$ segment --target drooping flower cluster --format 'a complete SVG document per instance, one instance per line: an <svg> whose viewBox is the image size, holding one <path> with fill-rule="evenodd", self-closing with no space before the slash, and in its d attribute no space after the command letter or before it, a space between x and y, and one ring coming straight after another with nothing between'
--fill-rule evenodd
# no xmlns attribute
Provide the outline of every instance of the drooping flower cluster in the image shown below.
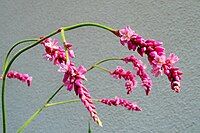
<svg viewBox="0 0 200 133"><path fill-rule="evenodd" d="M42 42L41 41L41 45L42 43L45 49L45 53L44 56L46 59L54 62L54 65L58 65L62 63L66 63L66 58L65 51L62 47L58 46L58 41L59 40L55 39L48 38L46 39Z"/></svg>
<svg viewBox="0 0 200 133"><path fill-rule="evenodd" d="M74 91L75 93L80 99L92 118L98 125L102 126L102 122L98 116L96 109L91 96L88 89L84 86L83 81L87 80L85 76L86 72L96 67L107 72L112 76L117 79L125 79L125 87L127 91L127 95L133 92L137 85L136 76L139 76L147 96L151 93L152 82L146 71L146 66L138 59L133 55L123 58L111 58L103 60L91 66L88 70L83 66L76 67L74 62L72 60L75 56L72 48L72 44L67 42L63 31L85 26L96 26L110 31L119 37L120 37L120 41L123 46L127 46L129 50L136 51L142 56L146 55L150 64L152 68L151 72L156 77L164 73L168 78L171 83L171 89L176 92L180 92L181 87L180 85L181 79L183 74L179 68L174 66L174 65L179 59L175 54L171 53L167 59L165 52L165 49L162 42L151 39L146 40L141 36L136 33L128 26L122 29L116 31L108 27L103 26L94 23L90 24L85 23L78 25L58 29L57 31L49 35L50 36L54 35L61 32L61 36L63 44L63 47L58 45L58 40L49 38L43 40L41 36L42 41L41 43L44 47L45 52L44 55L45 59L53 61L53 64L59 67L58 71L64 74L63 81L62 79L64 85L68 91ZM122 106L129 110L136 111L140 111L142 110L137 104L116 96L117 97L109 99L105 98L96 101L111 106ZM132 63L133 69L136 70L136 75L130 71L125 70L119 65L115 70L111 72L105 68L98 66L100 64L110 60L122 60L126 63ZM10 71L5 75L9 78L17 79L28 84L29 87L32 82L32 78L28 74L24 74L14 71ZM31 47L37 44L39 42L35 42ZM50 101L55 95L54 95L47 101ZM18 55L24 51L22 49ZM4 90L4 86L2 86L2 90ZM0 80L3 78L0 76Z"/></svg>
<svg viewBox="0 0 200 133"><path fill-rule="evenodd" d="M25 83L27 83L28 86L31 86L32 81L32 77L27 74L25 74L14 71L10 70L12 71L10 71L7 73L7 77L10 79L17 79Z"/></svg>
<svg viewBox="0 0 200 133"><path fill-rule="evenodd" d="M102 123L99 118L96 111L96 108L93 102L89 92L87 88L83 85L83 80L87 80L86 79L84 75L87 71L85 67L83 66L82 65L77 68L76 69L75 63L73 63L70 59L75 57L74 53L72 49L72 44L65 42L64 41L64 46L65 50L61 47L56 44L58 44L56 40L51 40L53 39L49 38L48 39L43 41L42 43L45 48L45 57L51 61L54 60L54 64L60 67L58 71L64 73L64 75L63 82L68 91L74 90L76 94L76 96L77 94L85 107L86 107L94 121L97 122L98 125L102 126Z"/></svg>
<svg viewBox="0 0 200 133"><path fill-rule="evenodd" d="M158 76L162 74L163 72L167 75L169 80L171 83L171 89L176 91L175 92L179 92L180 90L180 83L182 72L177 67L175 71L174 69L174 65L173 67L170 65L168 63L170 59L166 59L165 49L162 45L164 44L162 42L151 39L146 40L141 36L136 33L128 26L123 29L120 29L116 35L117 35L120 37L120 41L123 46L126 45L127 45L128 49L131 50L135 51L137 48L137 52L142 56L147 55L148 59L149 62L152 67L152 74L157 77ZM176 59L175 63L177 61L178 57L173 54L171 54L169 55L173 55ZM179 87L179 91L177 91L175 90ZM174 89L174 85L175 84L176 88ZM173 59L172 58L173 61L172 62L175 60ZM175 79L173 78L176 77ZM178 81L178 86L177 84ZM167 74L166 72L167 70Z"/></svg>
<svg viewBox="0 0 200 133"><path fill-rule="evenodd" d="M126 82L125 81L125 85L127 92L127 94L129 94L136 88L137 84L137 82L135 78L136 77L131 71L127 71L125 70L120 66L119 66L112 72L111 73L111 74L114 78L119 79L123 78Z"/></svg>
<svg viewBox="0 0 200 133"><path fill-rule="evenodd" d="M174 54L170 54L168 58L166 60L164 65L163 63L163 70L165 74L165 76L166 74L168 78L171 83L171 89L176 92L178 92L176 93L180 92L180 84L182 73L179 68L174 66L174 64L180 59Z"/></svg>
<svg viewBox="0 0 200 133"><path fill-rule="evenodd" d="M135 103L129 101L125 99L120 98L116 96L115 98L111 99L104 98L100 100L100 102L106 104L110 106L112 105L117 106L122 106L129 110L136 111L142 111L142 109Z"/></svg>
<svg viewBox="0 0 200 133"><path fill-rule="evenodd" d="M129 63L129 62L133 64L133 68L135 69L137 73L136 73L140 78L142 82L142 86L144 87L146 94L147 95L149 95L151 90L152 84L152 82L149 76L145 70L146 68L143 64L141 60L138 60L135 56L131 55L132 56L129 56L122 59L127 63Z"/></svg>
<svg viewBox="0 0 200 133"><path fill-rule="evenodd" d="M72 48L72 44L67 42L64 42L64 47L67 51L70 58L74 58L75 56L74 52Z"/></svg>

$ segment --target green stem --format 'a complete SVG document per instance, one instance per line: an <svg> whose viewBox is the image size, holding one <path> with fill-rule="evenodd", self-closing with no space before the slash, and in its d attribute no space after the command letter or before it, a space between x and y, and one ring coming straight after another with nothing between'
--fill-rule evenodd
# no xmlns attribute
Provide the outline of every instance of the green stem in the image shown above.
<svg viewBox="0 0 200 133"><path fill-rule="evenodd" d="M5 86L6 82L6 76L12 64L17 58L20 55L27 50L37 45L41 42L47 38L48 38L60 32L59 30L57 31L56 31L52 33L40 40L34 43L33 44L22 49L17 53L14 56L6 66L4 71L3 72L2 81L3 79L2 84L2 94L1 92L2 96L1 94L2 102L2 115L3 129L3 133L6 133L7 124L6 107L5 95L6 90Z"/></svg>
<svg viewBox="0 0 200 133"><path fill-rule="evenodd" d="M69 103L78 102L81 100L79 99L77 99L64 101L53 103L49 103L55 96L58 93L63 86L62 85L60 89L59 87L58 90L48 99L46 103L31 116L18 130L18 133L22 132L38 115L39 117L39 114L44 110L42 109L46 108L57 105ZM97 65L94 65L96 64L100 64L107 61L114 60L120 60L120 58L108 58L100 61L91 66L90 69L86 70L88 71L92 70L94 67L95 69L95 67L107 72L111 72L110 71L104 68ZM97 102L101 101L98 99L93 99L93 101Z"/></svg>
<svg viewBox="0 0 200 133"><path fill-rule="evenodd" d="M80 99L72 99L74 100L69 100L63 101L52 103L46 104L45 108L46 106L46 108L58 105L65 104L69 103L80 102ZM98 99L92 99L92 101L96 102L100 102L100 100Z"/></svg>
<svg viewBox="0 0 200 133"><path fill-rule="evenodd" d="M121 60L123 59L118 57L114 57L112 58L108 58L100 61L94 64L97 65L98 65L108 61L115 60Z"/></svg>
<svg viewBox="0 0 200 133"><path fill-rule="evenodd" d="M99 61L93 65L88 69L86 70L89 71L94 68L95 68L95 66L99 65L105 62L113 60L121 60L123 59L118 57L115 57L111 58L107 58Z"/></svg>
<svg viewBox="0 0 200 133"><path fill-rule="evenodd" d="M114 33L116 30L113 29L107 26L101 24L89 22L85 22L87 23L81 23L74 25L66 27L64 27L62 28L66 31L74 29L81 27L88 26L92 26L97 27L110 31Z"/></svg>
<svg viewBox="0 0 200 133"><path fill-rule="evenodd" d="M6 105L5 96L5 92L6 80L4 77L2 80L2 98L1 96L2 100L2 114L3 128L3 133L6 133L6 124L7 116Z"/></svg>
<svg viewBox="0 0 200 133"><path fill-rule="evenodd" d="M98 65L94 65L93 68L97 68L105 72L109 73L111 72L107 69Z"/></svg>
<svg viewBox="0 0 200 133"><path fill-rule="evenodd" d="M45 110L46 105L51 101L62 88L64 85L61 85L53 94L53 95L49 97L49 98L42 107L35 112L22 126L18 129L17 133L21 133L35 118L36 120L37 115L38 117L39 115L43 110L44 108Z"/></svg>
<svg viewBox="0 0 200 133"><path fill-rule="evenodd" d="M52 36L57 34L57 33L61 32L62 27L61 29L60 27L60 29L55 31L51 33L45 37L39 40L31 45L26 47L22 49L17 53L14 56L10 61L5 67L4 72L3 70L2 82L3 80L2 87L2 94L1 92L2 96L2 113L3 129L3 133L6 133L7 124L6 113L6 106L5 97L6 93L5 95L6 90L5 86L6 82L6 77L7 73L9 70L12 64L17 58L20 55L24 52L32 48L37 45L44 40ZM96 23L92 23L88 22L89 23L81 23L74 25L66 27L64 27L62 28L66 31L81 27L88 26L92 26L97 27L108 30L109 31L115 34L115 30L109 27Z"/></svg>
<svg viewBox="0 0 200 133"><path fill-rule="evenodd" d="M2 70L4 71L6 66L8 62L8 58L14 48L19 45L24 43L29 42L38 41L38 39L24 39L26 40L22 40L16 43L12 46L8 52L4 61L3 68Z"/></svg>
<svg viewBox="0 0 200 133"><path fill-rule="evenodd" d="M88 133L92 133L91 126L90 125L90 121L88 121Z"/></svg>

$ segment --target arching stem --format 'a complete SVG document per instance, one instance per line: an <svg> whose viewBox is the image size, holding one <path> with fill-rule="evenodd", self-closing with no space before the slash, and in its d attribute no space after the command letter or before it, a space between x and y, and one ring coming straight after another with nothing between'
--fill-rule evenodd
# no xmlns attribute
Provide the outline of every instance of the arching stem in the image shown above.
<svg viewBox="0 0 200 133"><path fill-rule="evenodd" d="M81 23L66 27L61 28L53 32L46 36L34 43L29 46L26 47L22 49L17 53L14 56L10 61L11 62L6 62L4 65L2 79L2 91L1 95L2 103L2 119L3 129L3 133L6 133L7 123L6 106L5 96L6 94L5 95L6 89L6 77L7 73L9 70L12 64L19 56L20 55L26 51L32 48L40 43L46 39L57 34L61 32L61 29L64 29L64 31L67 31L81 27L88 26L98 27L109 31L115 34L115 31L117 31L113 29L104 25L100 25L102 24L87 22L89 23Z"/></svg>
<svg viewBox="0 0 200 133"><path fill-rule="evenodd" d="M6 56L4 62L2 69L2 71L4 71L6 66L8 63L8 58L11 53L13 49L21 44L28 42L31 42L38 41L38 39L24 39L26 40L22 40L16 43L11 47Z"/></svg>
<svg viewBox="0 0 200 133"><path fill-rule="evenodd" d="M45 102L43 106L36 111L24 124L18 129L18 133L22 132L35 118L36 120L37 115L38 117L39 115L45 108L50 107L56 105L70 103L81 101L80 100L80 99L70 100L54 103L49 103L56 95L61 89L64 85L62 85L62 86L58 88L55 92L47 101L48 102ZM86 70L89 71L96 67L97 68L98 68L106 72L109 72L110 74L110 71L102 67L95 65L96 64L100 65L101 63L113 60L118 60L121 58L109 58L102 60L96 63L90 67L91 69ZM100 100L96 99L92 99L97 102Z"/></svg>

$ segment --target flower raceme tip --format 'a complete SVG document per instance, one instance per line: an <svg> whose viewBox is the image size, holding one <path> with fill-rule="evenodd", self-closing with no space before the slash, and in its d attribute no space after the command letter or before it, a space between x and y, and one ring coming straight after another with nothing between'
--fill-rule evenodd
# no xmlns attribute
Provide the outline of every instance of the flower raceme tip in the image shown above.
<svg viewBox="0 0 200 133"><path fill-rule="evenodd" d="M90 114L90 115L96 123L100 126L102 126L102 123L100 119L97 114L96 108L93 102L89 92L87 88L83 85L83 80L87 80L84 74L88 71L87 70L84 66L81 65L77 68L74 63L70 60L75 57L74 53L72 49L72 44L70 43L64 42L64 46L65 50L60 47L55 39L54 40L50 38L51 39L48 39L43 42L42 43L45 48L45 50L46 54L50 55L51 59L51 62L53 59L54 61L55 66L56 64L59 68L58 71L64 74L63 81L64 85L67 89L69 91L74 90L75 94L79 97L83 104ZM70 58L66 59L66 55L64 54L68 54ZM55 61L55 60L59 60L57 61ZM66 51L67 53L64 52Z"/></svg>
<svg viewBox="0 0 200 133"><path fill-rule="evenodd" d="M152 82L149 75L147 73L145 69L146 69L146 67L142 62L142 61L136 58L136 57L132 55L124 58L123 57L123 61L126 63L132 63L134 71L135 69L136 71L136 73L140 78L142 82L142 86L144 87L146 94L147 95L149 95L151 91L152 86Z"/></svg>
<svg viewBox="0 0 200 133"><path fill-rule="evenodd" d="M31 86L32 82L32 77L27 74L20 73L16 71L11 70L11 72L10 70L7 74L7 77L10 79L17 79L25 83L27 83L28 86Z"/></svg>
<svg viewBox="0 0 200 133"><path fill-rule="evenodd" d="M129 50L136 51L138 52L140 56L147 56L148 61L152 68L151 73L157 77L163 74L167 76L171 84L171 89L176 92L180 92L181 87L180 83L182 78L182 73L180 69L174 65L179 59L174 53L171 53L168 58L165 53L165 49L162 42L156 40L150 39L145 39L134 31L128 26L122 29L118 30L113 30L113 29L99 24L93 23L81 23L76 25L62 28L44 37L39 38L44 40L39 40L35 43L30 46L25 48L15 55L13 59L10 61L8 66L4 65L9 69L12 63L20 54L29 49L35 46L40 43L44 46L44 57L48 60L53 61L53 64L59 67L58 71L64 74L63 81L64 85L68 91L74 91L88 111L93 120L99 125L102 126L102 122L98 116L96 109L91 96L88 89L84 85L83 81L87 80L85 76L87 69L83 66L76 67L75 63L72 60L75 56L74 52L72 48L72 44L66 41L64 34L65 31L76 28L84 26L94 26L102 28L107 30L111 32L120 37L120 42L123 46L127 46ZM125 63L132 63L133 68L136 72L136 75L130 71L125 71L122 67L118 66L113 72L108 71L112 76L118 79L124 78L125 82L125 87L127 91L127 95L133 92L137 85L136 77L137 75L141 79L142 85L147 95L149 95L151 91L152 86L152 82L149 75L147 74L145 65L138 59L134 56L129 56L122 59ZM138 111L142 110L137 104L122 98L116 97L111 99L101 99L100 102L109 105L122 106L129 110ZM31 85L32 79L28 74L24 74L14 71L9 71L5 71L7 77L17 79L25 83L29 86ZM3 80L2 89L2 104L3 128L6 132L6 113L5 108L4 101L5 80ZM55 35L61 31L61 36L63 40L63 46L58 45L58 40L50 38L51 36ZM49 100L50 101L55 95L62 87L53 95ZM22 127L27 124L26 122ZM35 116L30 118L35 118L36 114Z"/></svg>
<svg viewBox="0 0 200 133"><path fill-rule="evenodd" d="M175 63L180 59L173 53L171 53L168 58L166 58L165 49L163 46L163 42L151 39L146 40L141 36L136 33L129 26L126 27L117 31L116 32L118 37L120 37L120 42L123 46L127 45L128 49L133 51L137 50L137 51L142 57L145 55L147 55L148 60L150 64L152 67L152 71L151 71L154 76L158 77L158 76L163 74L164 73L168 78L171 83L171 89L175 91L176 92L180 92L180 82L183 74L179 68L174 66L174 62ZM150 81L148 84L149 84L150 87Z"/></svg>
<svg viewBox="0 0 200 133"><path fill-rule="evenodd" d="M109 99L105 98L101 99L100 102L110 106L114 105L115 106L122 106L127 109L129 110L136 111L142 111L142 110L136 103L128 101L128 100L121 98L120 98L116 96L117 97Z"/></svg>
<svg viewBox="0 0 200 133"><path fill-rule="evenodd" d="M137 82L135 78L136 77L131 71L127 71L125 70L120 66L118 66L114 71L110 73L114 78L119 79L123 78L126 82L125 83L126 91L127 89L127 94L129 94L136 88L137 84Z"/></svg>

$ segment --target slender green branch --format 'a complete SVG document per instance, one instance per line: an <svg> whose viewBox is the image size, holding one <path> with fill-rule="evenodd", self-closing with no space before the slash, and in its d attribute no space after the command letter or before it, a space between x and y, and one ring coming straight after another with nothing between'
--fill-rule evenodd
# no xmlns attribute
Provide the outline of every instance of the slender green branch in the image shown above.
<svg viewBox="0 0 200 133"><path fill-rule="evenodd" d="M111 58L108 58L101 60L97 62L88 69L86 70L89 71L94 68L94 67L103 63L106 62L113 60L122 60L122 58L115 57Z"/></svg>
<svg viewBox="0 0 200 133"><path fill-rule="evenodd" d="M80 99L73 99L74 100L59 101L61 102L50 103L45 105L46 108L58 105L65 104L69 103L80 102ZM92 99L92 101L96 102L100 102L100 99Z"/></svg>
<svg viewBox="0 0 200 133"><path fill-rule="evenodd" d="M2 69L3 67L2 71L4 71L6 66L8 62L8 58L14 48L21 44L28 42L31 42L38 41L38 39L24 39L26 40L22 40L14 44L10 49L7 54L5 58L4 63Z"/></svg>
<svg viewBox="0 0 200 133"><path fill-rule="evenodd" d="M66 38L65 35L64 30L65 29L61 28L61 38L63 42L66 42Z"/></svg>
<svg viewBox="0 0 200 133"><path fill-rule="evenodd" d="M66 41L65 32L63 28L61 28L61 39L63 42L65 51L66 61L68 62L69 61L69 57L68 50L65 46Z"/></svg>
<svg viewBox="0 0 200 133"><path fill-rule="evenodd" d="M65 85L61 85L55 92L46 102L45 104L48 104L56 95L64 86Z"/></svg>
<svg viewBox="0 0 200 133"><path fill-rule="evenodd" d="M92 133L91 126L90 125L90 121L88 121L88 133Z"/></svg>
<svg viewBox="0 0 200 133"><path fill-rule="evenodd" d="M6 104L5 97L6 93L5 95L6 90L5 86L6 82L6 77L7 73L9 70L12 64L19 56L20 55L26 51L32 48L37 45L44 40L50 37L55 35L60 32L61 32L62 27L61 29L55 31L51 33L43 38L32 44L22 49L17 53L14 56L10 61L10 62L7 63L9 64L4 64L5 68L3 69L2 84L2 91L1 95L2 101L2 113L3 129L3 133L6 133L7 123L7 121L6 116L7 118L6 111ZM109 31L115 34L115 30L109 27L96 23L92 23L88 22L89 23L81 23L74 25L66 27L64 27L62 28L66 31L81 27L86 26L92 26L97 27L108 30ZM42 111L38 111L39 113ZM36 114L35 116L37 116Z"/></svg>
<svg viewBox="0 0 200 133"><path fill-rule="evenodd" d="M49 103L55 96L60 90L63 86L63 84L61 87L57 89L57 91L46 101L48 102L44 102L46 103L32 115L18 130L18 133L22 132L35 118L36 120L37 115L38 117L39 115L43 110L45 108L46 108L57 105L69 103L78 102L81 100L79 99L77 99L64 101L53 103ZM94 65L89 68L92 68L87 70L89 71L96 67L97 68L107 72L111 72L110 71L104 68L97 65ZM100 64L107 61L114 60L119 60L119 58L111 58L103 60L102 60L94 64ZM98 102L99 102L99 99L93 99L93 101Z"/></svg>
<svg viewBox="0 0 200 133"><path fill-rule="evenodd" d="M66 31L74 29L81 27L90 26L97 27L110 31L114 33L116 30L113 29L107 26L101 24L89 22L85 22L87 23L81 23L74 25L66 27L64 27L62 28Z"/></svg>
<svg viewBox="0 0 200 133"><path fill-rule="evenodd" d="M52 94L42 107L35 112L22 126L18 129L17 133L21 133L34 119L37 119L35 118L39 116L39 115L43 110L43 108L44 110L46 106L56 95L63 87L65 85L61 85L53 94L53 96Z"/></svg>
<svg viewBox="0 0 200 133"><path fill-rule="evenodd" d="M102 71L109 73L111 72L107 69L98 65L94 65L93 68L97 68L101 70Z"/></svg>
<svg viewBox="0 0 200 133"><path fill-rule="evenodd" d="M7 124L6 107L5 95L6 90L5 86L6 82L6 77L7 73L9 70L12 64L17 58L20 55L27 50L37 45L41 42L47 38L48 38L60 32L60 30L58 30L52 33L40 40L36 42L31 45L28 46L24 48L14 55L14 56L6 66L3 72L2 81L2 94L1 92L2 96L1 94L2 102L2 113L3 129L3 133L6 133Z"/></svg>
<svg viewBox="0 0 200 133"><path fill-rule="evenodd" d="M62 84L61 88L57 88L59 89L46 101L48 102L44 102L46 103L32 115L18 130L18 133L22 132L38 115L39 117L39 114L44 110L42 109L46 108L57 105L69 103L78 102L81 100L79 99L77 99L64 101L53 103L49 103L55 96L60 90L63 86ZM97 68L107 72L111 72L110 71L104 68L97 65L93 65L86 71L89 71L96 67ZM118 58L111 58L103 60L102 60L94 64L100 64L107 61L114 60L121 60ZM93 99L93 101L98 102L99 102L99 99Z"/></svg>
<svg viewBox="0 0 200 133"><path fill-rule="evenodd" d="M100 61L94 64L97 65L98 65L108 61L115 60L121 60L123 59L118 57L114 57L112 58L108 58Z"/></svg>
<svg viewBox="0 0 200 133"><path fill-rule="evenodd" d="M24 129L37 117L38 117L41 112L42 112L43 108L41 108L37 110L25 123L18 129L17 133L19 133L23 132Z"/></svg>

